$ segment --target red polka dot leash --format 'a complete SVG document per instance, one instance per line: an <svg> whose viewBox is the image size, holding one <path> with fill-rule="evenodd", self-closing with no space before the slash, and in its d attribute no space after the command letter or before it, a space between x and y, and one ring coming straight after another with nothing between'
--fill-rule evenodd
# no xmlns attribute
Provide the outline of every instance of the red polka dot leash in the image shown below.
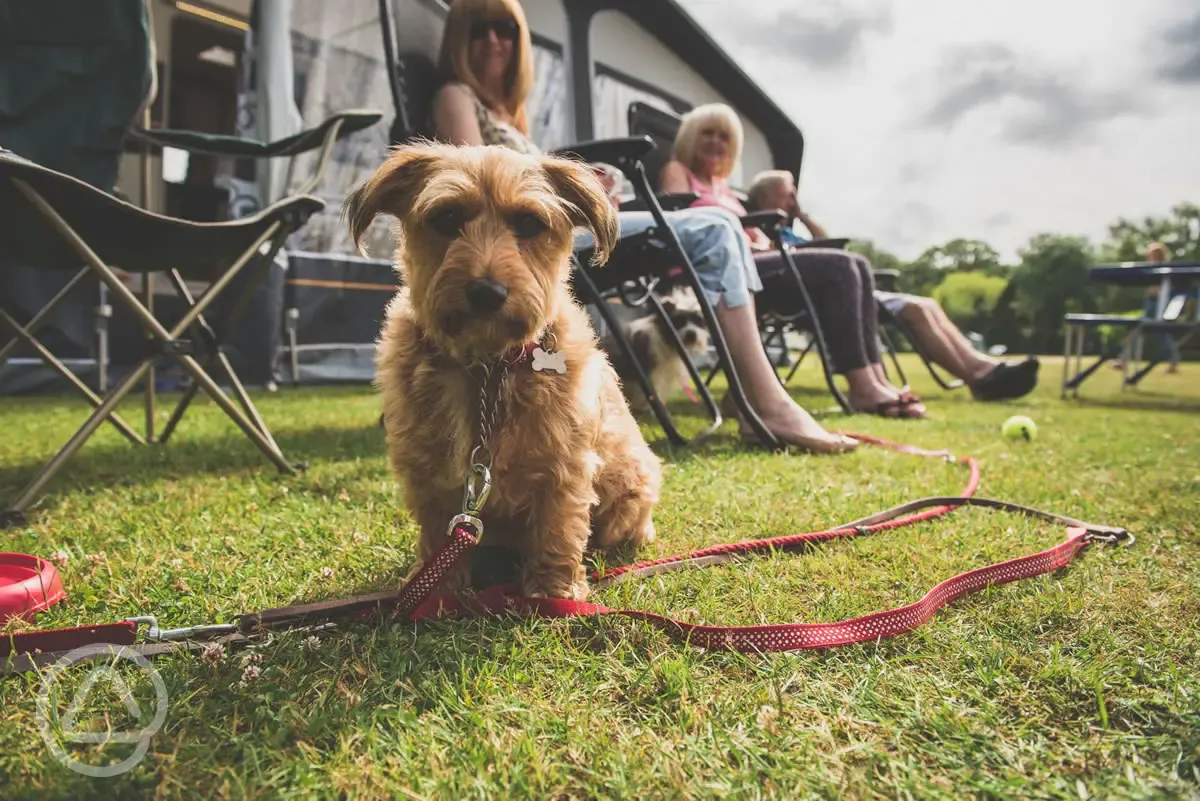
<svg viewBox="0 0 1200 801"><path fill-rule="evenodd" d="M930 619L936 611L960 597L978 590L1052 572L1069 564L1087 545L1096 542L1133 544L1133 537L1125 529L1093 524L1007 502L975 497L980 479L979 463L972 457L958 459L946 451L930 451L862 435L852 435L862 442L908 454L936 458L965 466L970 474L961 495L920 499L853 522L825 530L713 546L696 551L593 573L591 579L596 587L683 568L697 568L730 561L740 555L802 549L825 541L871 535L939 517L965 505L1019 513L1067 526L1066 540L1041 552L968 571L939 583L915 603L842 621L826 623L795 623L751 626L716 626L685 622L641 610L615 609L599 604L572 600L523 597L515 585L499 585L470 596L435 593L443 572L442 565L457 563L476 543L481 530L473 520L457 518L444 545L405 588L395 613L417 620L446 616L513 613L557 618L598 615L616 615L644 620L687 644L706 649L748 652L788 651L868 642L911 631Z"/></svg>
<svg viewBox="0 0 1200 801"><path fill-rule="evenodd" d="M688 645L706 649L746 652L772 652L819 648L868 642L914 630L950 602L981 589L1053 572L1069 564L1087 546L1094 543L1133 545L1134 537L1123 528L1099 525L1015 504L975 496L980 480L980 467L973 457L956 458L947 451L931 451L856 434L858 441L906 454L939 459L968 468L968 480L960 495L923 498L830 529L712 546L683 554L595 572L590 577L595 588L681 569L709 567L749 554L809 549L823 542L871 535L939 517L966 505L1022 514L1066 527L1066 540L1041 552L974 569L940 582L915 603L836 622L725 626L685 622L642 610L616 609L592 602L524 597L515 584L497 585L469 595L439 591L446 576L465 560L480 541L484 528L480 513L490 489L490 474L485 465L474 465L465 489L463 511L450 522L446 540L400 590L265 610L239 616L236 623L161 630L152 616L90 626L29 631L0 636L0 674L27 672L49 664L63 654L82 645L108 644L114 650L131 649L147 657L182 650L200 650L215 643L235 647L250 643L265 632L298 628L319 631L346 619L356 619L381 612L412 621L459 616L517 614L556 618L614 615L643 620ZM137 642L138 626L149 625L145 640Z"/></svg>

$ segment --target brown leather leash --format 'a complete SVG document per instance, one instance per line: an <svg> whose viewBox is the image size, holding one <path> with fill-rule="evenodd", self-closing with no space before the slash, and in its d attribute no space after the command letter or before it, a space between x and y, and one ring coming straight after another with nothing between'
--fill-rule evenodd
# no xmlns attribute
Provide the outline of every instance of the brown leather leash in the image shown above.
<svg viewBox="0 0 1200 801"><path fill-rule="evenodd" d="M264 610L239 616L236 623L163 630L152 617L131 618L114 623L9 634L0 641L0 672L7 674L29 671L52 663L69 651L84 645L109 644L113 652L129 648L147 657L184 650L195 651L215 642L234 649L253 643L269 632L299 629L318 631L381 613L415 622L432 618L513 614L553 617L616 615L644 620L686 644L707 649L752 652L785 651L866 642L910 631L925 622L942 606L977 590L1047 573L1066 566L1091 543L1132 545L1135 539L1126 529L1100 525L1003 501L974 497L981 477L978 462L972 457L956 458L947 451L930 451L855 434L863 443L967 466L970 475L961 495L921 498L827 530L713 546L688 553L592 573L591 580L596 588L679 569L700 568L729 562L744 554L804 549L825 541L871 535L938 517L964 506L1018 513L1067 527L1067 538L1057 545L1034 554L971 570L941 582L914 604L832 623L798 623L752 626L715 626L694 624L639 610L622 610L582 601L523 597L512 583L497 585L468 596L436 593L442 578L472 551L484 532L479 514L489 489L487 469L469 478L463 512L452 520L446 541L401 590ZM138 626L149 624L145 641L137 641Z"/></svg>

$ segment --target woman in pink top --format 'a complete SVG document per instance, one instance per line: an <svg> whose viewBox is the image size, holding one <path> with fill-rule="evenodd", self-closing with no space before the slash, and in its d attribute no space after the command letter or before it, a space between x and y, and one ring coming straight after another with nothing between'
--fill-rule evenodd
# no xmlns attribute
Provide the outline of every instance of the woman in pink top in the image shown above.
<svg viewBox="0 0 1200 801"><path fill-rule="evenodd" d="M848 379L850 404L855 410L890 417L925 417L925 409L916 397L902 393L888 381L882 365L873 282L870 270L858 270L852 254L835 249L804 248L793 250L792 256L810 291L837 371ZM698 107L685 114L674 143L674 158L662 169L659 190L670 193L694 193L700 197L693 206L717 206L741 218L747 212L727 182L742 154L743 128L735 111L726 104L716 103ZM744 229L761 275L783 274L784 264L772 241L758 228Z"/></svg>

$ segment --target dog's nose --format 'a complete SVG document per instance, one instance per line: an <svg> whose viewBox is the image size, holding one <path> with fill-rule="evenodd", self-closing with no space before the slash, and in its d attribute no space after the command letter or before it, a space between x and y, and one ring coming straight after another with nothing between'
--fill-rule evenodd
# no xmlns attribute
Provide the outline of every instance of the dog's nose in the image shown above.
<svg viewBox="0 0 1200 801"><path fill-rule="evenodd" d="M467 299L472 311L485 314L490 314L500 309L505 303L508 291L506 286L494 280L485 278L476 280L467 285L466 290Z"/></svg>
<svg viewBox="0 0 1200 801"><path fill-rule="evenodd" d="M694 345L697 343L698 337L696 332L690 329L684 332L683 340L686 345Z"/></svg>

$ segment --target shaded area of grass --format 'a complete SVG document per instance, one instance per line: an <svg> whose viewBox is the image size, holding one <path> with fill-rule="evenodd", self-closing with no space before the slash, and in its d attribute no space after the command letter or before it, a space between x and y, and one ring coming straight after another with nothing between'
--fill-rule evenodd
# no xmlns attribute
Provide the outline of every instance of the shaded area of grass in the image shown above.
<svg viewBox="0 0 1200 801"><path fill-rule="evenodd" d="M1077 404L1056 399L1057 363L1048 362L1039 394L1003 407L973 403L965 393L936 393L916 363L905 363L933 417L920 422L828 416L827 425L977 456L985 468L982 494L1131 528L1140 539L1133 550L1092 548L1058 574L982 592L949 606L916 633L864 646L764 656L705 653L681 647L651 628L626 620L478 620L411 625L377 622L338 631L316 645L287 634L262 645L259 678L245 682L241 653L211 665L198 656L174 656L157 662L171 697L167 722L136 769L114 780L80 777L53 761L36 730L37 676L0 683L0 795L7 797L667 797L1175 797L1196 795L1200 786L1200 581L1197 515L1200 510L1200 367L1148 379L1145 391L1121 394L1114 375L1096 375ZM27 528L4 532L4 550L70 555L63 572L70 599L39 619L39 626L71 625L153 612L167 627L228 620L241 611L392 587L410 564L415 533L386 467L376 399L366 387L289 391L258 398L282 448L311 468L293 479L280 476L212 405L198 405L169 447L133 448L114 431L102 430L40 501ZM793 555L783 554L614 586L596 595L605 605L648 609L699 622L733 624L833 620L909 602L949 574L1048 547L1064 532L998 513L965 509L932 523ZM965 477L961 467L872 449L839 458L766 453L738 445L730 423L716 439L688 452L670 448L648 421L644 429L666 462L666 484L651 558L720 542L823 528L915 497L958 492ZM70 399L0 399L0 494L9 498L87 413ZM1015 412L1036 418L1041 437L1031 444L1004 441L998 426ZM796 396L813 409L830 406L810 366L798 374ZM110 745L102 755L76 745L71 752L94 764L126 755L130 747ZM692 406L681 401L680 422L699 430Z"/></svg>

